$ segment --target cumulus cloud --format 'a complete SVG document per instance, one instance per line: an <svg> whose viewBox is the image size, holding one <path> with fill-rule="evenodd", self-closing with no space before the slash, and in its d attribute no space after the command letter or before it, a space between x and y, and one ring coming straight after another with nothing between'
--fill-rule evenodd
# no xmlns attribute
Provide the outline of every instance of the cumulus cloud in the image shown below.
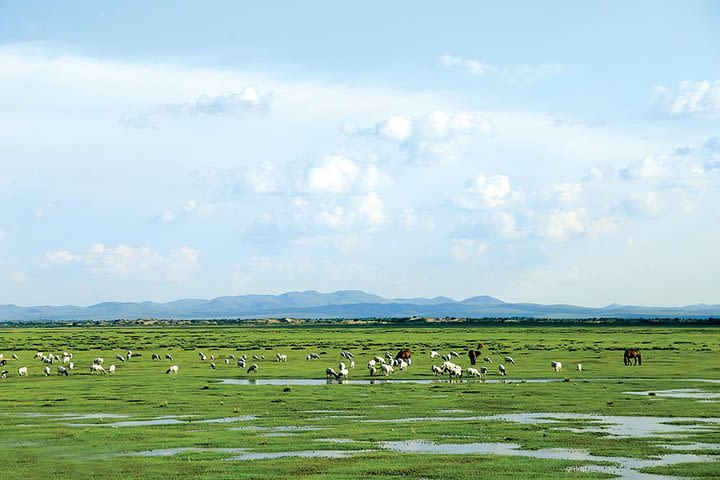
<svg viewBox="0 0 720 480"><path fill-rule="evenodd" d="M655 87L654 93L655 97L656 105L662 113L673 115L705 115L714 116L720 114L720 80L706 80L702 81L682 81L675 90L662 86Z"/></svg>
<svg viewBox="0 0 720 480"><path fill-rule="evenodd" d="M188 200L182 208L178 210L174 209L169 209L164 211L159 217L159 221L163 223L175 223L179 219L184 217L190 214L198 208L198 204L192 199Z"/></svg>
<svg viewBox="0 0 720 480"><path fill-rule="evenodd" d="M562 241L567 239L571 236L580 234L585 231L585 220L587 216L587 210L583 208L568 210L554 209L549 216L543 233L547 237L555 241Z"/></svg>
<svg viewBox="0 0 720 480"><path fill-rule="evenodd" d="M245 172L244 179L246 185L249 190L255 193L273 193L278 191L278 171L274 164L270 162L263 162L256 167L252 168Z"/></svg>
<svg viewBox="0 0 720 480"><path fill-rule="evenodd" d="M509 178L504 175L497 175L487 176L483 174L479 174L466 182L466 189L464 193L455 197L455 204L461 208L470 209L494 208L502 205L515 196L511 188Z"/></svg>
<svg viewBox="0 0 720 480"><path fill-rule="evenodd" d="M631 193L624 202L624 204L628 213L640 216L657 216L660 212L658 201L658 194L654 191L649 191L647 192Z"/></svg>
<svg viewBox="0 0 720 480"><path fill-rule="evenodd" d="M618 172L621 178L628 180L640 179L641 180L656 179L662 177L665 172L665 165L666 158L661 156L654 156L648 155L638 162L632 164L622 169Z"/></svg>
<svg viewBox="0 0 720 480"><path fill-rule="evenodd" d="M336 203L322 206L314 215L314 219L316 224L333 229L338 229L349 228L355 226L378 226L384 224L387 220L384 203L380 197L374 192L370 192L365 195L356 196L350 201L349 205Z"/></svg>
<svg viewBox="0 0 720 480"><path fill-rule="evenodd" d="M426 231L430 231L435 230L436 226L432 219L420 214L414 208L405 208L401 214L401 221L404 228L407 232Z"/></svg>
<svg viewBox="0 0 720 480"><path fill-rule="evenodd" d="M414 160L422 160L426 158L442 158L446 160L453 160L452 151L454 144L463 136L479 135L485 136L493 134L493 123L485 117L476 113L468 112L450 113L437 111L426 114L411 116L393 116L383 120L368 128L362 128L348 124L343 127L343 132L354 135L365 135L392 142L397 143L400 149L404 151Z"/></svg>
<svg viewBox="0 0 720 480"><path fill-rule="evenodd" d="M298 186L301 191L318 194L344 194L354 189L373 190L389 185L391 181L390 176L376 165L371 163L364 165L359 161L344 154L326 156L321 162L308 167L303 178Z"/></svg>
<svg viewBox="0 0 720 480"><path fill-rule="evenodd" d="M109 248L99 242L90 246L86 252L72 253L66 250L53 251L45 254L46 265L67 265L76 264L95 274L114 277L124 277L151 274L160 274L170 279L179 279L198 267L199 251L186 246L171 250L167 255L163 255L147 247L134 247L122 244Z"/></svg>
<svg viewBox="0 0 720 480"><path fill-rule="evenodd" d="M534 66L529 65L503 66L494 65L481 60L471 59L447 54L440 56L440 63L447 68L460 68L475 76L486 76L495 75L505 82L513 84L522 84L534 82L543 78L560 74L564 72L564 67L556 64L546 64Z"/></svg>
<svg viewBox="0 0 720 480"><path fill-rule="evenodd" d="M458 238L452 240L450 251L454 258L459 261L467 261L480 256L484 254L488 247L486 243L470 238Z"/></svg>
<svg viewBox="0 0 720 480"><path fill-rule="evenodd" d="M222 116L235 116L250 112L263 112L269 109L272 96L268 93L261 93L254 85L250 85L238 92L226 92L214 95L202 95L189 102L171 103L160 105L147 112L132 116L121 118L120 123L125 126L140 129L157 129L157 118L162 115L178 116L182 115L193 116L199 115Z"/></svg>

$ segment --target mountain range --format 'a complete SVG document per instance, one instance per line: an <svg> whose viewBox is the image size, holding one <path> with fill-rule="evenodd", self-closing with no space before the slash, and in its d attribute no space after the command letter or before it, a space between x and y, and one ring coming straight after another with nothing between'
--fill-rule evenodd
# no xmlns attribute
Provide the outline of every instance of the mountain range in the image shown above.
<svg viewBox="0 0 720 480"><path fill-rule="evenodd" d="M528 318L655 318L660 317L697 318L720 317L720 305L701 304L676 307L654 307L611 304L604 307L586 307L562 304L548 305L533 303L508 303L487 295L472 297L459 301L446 297L422 298L398 298L390 299L356 290L347 290L325 293L310 290L289 292L278 295L252 295L226 296L209 299L183 299L164 303L150 302L105 302L87 306L43 306L21 307L14 305L0 305L0 321L72 321L152 318L173 319L264 318L270 317L317 318L382 318L431 317L498 318L521 317Z"/></svg>

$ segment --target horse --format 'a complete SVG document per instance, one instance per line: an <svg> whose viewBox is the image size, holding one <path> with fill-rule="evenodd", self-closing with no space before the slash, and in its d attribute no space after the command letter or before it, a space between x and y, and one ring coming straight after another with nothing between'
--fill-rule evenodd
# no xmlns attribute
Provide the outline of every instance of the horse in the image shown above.
<svg viewBox="0 0 720 480"><path fill-rule="evenodd" d="M477 349L478 350L469 350L468 352L468 356L470 360L471 365L476 365L476 359L480 357L481 353L481 349L485 347L483 343L479 343Z"/></svg>
<svg viewBox="0 0 720 480"><path fill-rule="evenodd" d="M632 364L635 365L641 365L641 352L637 349L626 349L624 352L624 363L627 367ZM632 359L634 359L634 363L632 363Z"/></svg>
<svg viewBox="0 0 720 480"><path fill-rule="evenodd" d="M406 360L406 361L411 358L412 352L409 348L404 348L399 351L395 357L395 359L399 359Z"/></svg>

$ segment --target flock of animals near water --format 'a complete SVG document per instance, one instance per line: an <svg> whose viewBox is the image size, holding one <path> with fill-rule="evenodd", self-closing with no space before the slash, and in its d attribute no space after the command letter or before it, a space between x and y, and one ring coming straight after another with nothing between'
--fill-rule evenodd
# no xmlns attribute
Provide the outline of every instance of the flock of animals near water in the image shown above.
<svg viewBox="0 0 720 480"><path fill-rule="evenodd" d="M451 380L459 380L464 377L485 378L493 361L489 356L483 356L481 352L485 345L481 343L476 350L467 351L471 366L464 368L452 360L461 357L455 350L442 354L434 350L430 352L430 359L443 360L439 365L433 364L431 368L432 375L448 375ZM371 379L381 375L387 377L397 370L406 370L412 365L412 351L405 347L395 355L388 351L382 356L375 356L367 362L367 366ZM267 360L265 355L251 355L252 362L248 367L248 355L244 354L238 357L234 354L206 356L201 350L198 355L200 361L206 363L214 370L221 358L226 365L233 363L239 368L246 369L247 374L256 374L260 368L258 363ZM57 354L38 352L32 357L43 364L43 375L48 378L52 373L51 365L55 365L57 374L66 377L76 368L71 351ZM337 370L331 367L325 369L326 378L341 381L349 378L351 369L356 368L355 356L349 351L343 350L340 354L344 361L339 362ZM118 368L114 362L105 369L105 359L101 357L94 358L89 367L90 374L114 374ZM641 355L638 349L626 349L622 360L626 366L641 365ZM507 376L508 370L505 364L515 365L515 360L510 356L503 356L504 363L497 364L499 376ZM116 354L115 358L119 364L127 364L133 357L133 351L127 350L125 354ZM168 353L163 356L154 352L151 356L151 361L169 360L172 364L174 357ZM13 353L9 359L0 353L0 367L7 366L9 360L19 361L18 355ZM28 377L30 368L22 366L17 369L17 377ZM321 360L320 354L312 352L306 355L306 362ZM165 374L178 374L179 368L178 364L173 364L165 370ZM550 365L555 372L560 372L564 365L559 361L552 361ZM276 353L275 363L287 362L289 357L285 354ZM6 379L11 371L1 369L0 378ZM582 372L583 368L581 363L576 363L576 371ZM478 368L478 361L484 362Z"/></svg>

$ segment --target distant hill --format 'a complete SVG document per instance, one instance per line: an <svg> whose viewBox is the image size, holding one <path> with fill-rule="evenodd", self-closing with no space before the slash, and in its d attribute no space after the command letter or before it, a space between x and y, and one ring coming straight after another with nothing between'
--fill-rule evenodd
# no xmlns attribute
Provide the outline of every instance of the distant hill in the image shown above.
<svg viewBox="0 0 720 480"><path fill-rule="evenodd" d="M431 317L466 317L473 318L490 317L571 318L649 318L662 317L697 318L720 317L720 305L693 305L678 307L660 307L628 306L613 304L599 308L584 307L571 305L547 305L531 303L507 303L488 295L476 296L459 301L447 297L396 299L389 299L357 290L346 290L329 293L322 293L312 290L288 292L280 295L255 295L225 296L212 299L182 299L165 303L147 302L105 302L84 307L78 306L44 306L22 307L14 305L0 305L0 321L44 321L103 320L149 318L181 319L248 318L271 317L318 318L378 318L422 316Z"/></svg>

